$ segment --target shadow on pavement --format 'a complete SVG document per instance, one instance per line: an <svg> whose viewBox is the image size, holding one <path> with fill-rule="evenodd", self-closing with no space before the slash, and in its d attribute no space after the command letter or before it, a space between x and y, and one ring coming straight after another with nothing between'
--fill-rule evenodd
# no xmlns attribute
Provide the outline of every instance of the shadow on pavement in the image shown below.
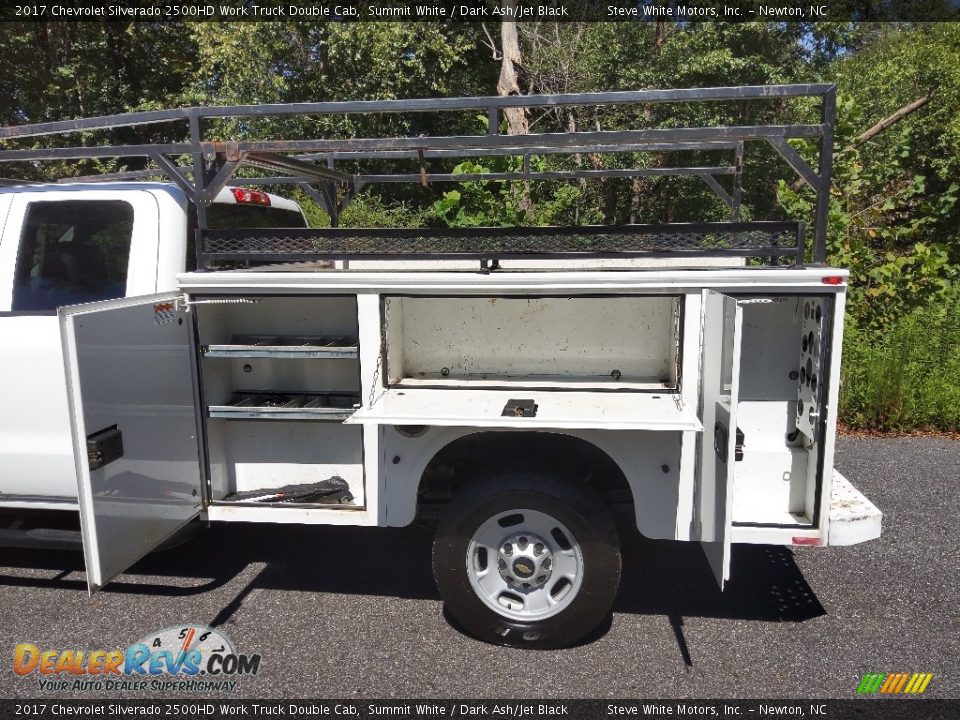
<svg viewBox="0 0 960 720"><path fill-rule="evenodd" d="M432 533L419 527L393 529L250 524L213 526L179 547L151 554L107 587L103 592L174 597L211 592L226 585L253 562L266 565L209 620L215 626L227 622L253 590L260 589L341 594L382 595L413 599L439 600L430 567ZM733 546L732 579L721 594L699 544L648 540L628 529L622 541L623 578L613 613L657 615L669 618L685 663L691 664L683 633L683 617L712 617L774 622L799 622L825 615L825 610L795 564L792 552L786 547L741 545ZM86 591L82 555L77 552L19 550L0 548L0 566L7 568L42 568L57 573L51 578L0 570L0 586L25 586ZM610 627L609 621L584 641L588 643L600 638Z"/></svg>

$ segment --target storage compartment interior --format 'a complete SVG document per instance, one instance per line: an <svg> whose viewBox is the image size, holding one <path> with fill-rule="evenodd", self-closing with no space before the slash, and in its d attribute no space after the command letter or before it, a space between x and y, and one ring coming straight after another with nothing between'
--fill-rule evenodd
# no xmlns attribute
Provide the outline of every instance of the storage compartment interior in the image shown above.
<svg viewBox="0 0 960 720"><path fill-rule="evenodd" d="M212 500L280 505L363 507L362 428L341 425L355 410L360 400L357 303L354 296L211 299L197 303L203 389L206 406Z"/></svg>
<svg viewBox="0 0 960 720"><path fill-rule="evenodd" d="M825 383L830 341L829 324L832 302L830 297L793 297L741 298L743 318L737 426L743 433L743 457L734 466L733 523L793 526L809 526L814 518L820 447L817 418Z"/></svg>
<svg viewBox="0 0 960 720"><path fill-rule="evenodd" d="M384 309L388 383L394 387L456 387L602 389L670 391L678 388L680 296L530 297L416 297L394 296L384 299Z"/></svg>
<svg viewBox="0 0 960 720"><path fill-rule="evenodd" d="M327 423L280 420L269 422L212 421L208 423L212 501L254 502L287 506L291 504L334 505L344 507L362 507L364 503L364 488L361 426ZM316 484L341 477L353 498L342 503L343 496L338 494L306 500L299 498L272 499L268 494L250 497L249 493L293 486L307 492Z"/></svg>

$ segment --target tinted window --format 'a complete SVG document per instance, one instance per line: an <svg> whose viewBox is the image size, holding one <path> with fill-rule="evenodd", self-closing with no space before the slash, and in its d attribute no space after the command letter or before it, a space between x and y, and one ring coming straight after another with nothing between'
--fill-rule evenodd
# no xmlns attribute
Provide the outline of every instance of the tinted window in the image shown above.
<svg viewBox="0 0 960 720"><path fill-rule="evenodd" d="M271 207L241 205L224 203L212 203L207 210L207 226L212 229L265 228L299 228L308 227L302 212ZM189 229L187 241L186 271L193 271L197 269L196 254L196 242L197 214L195 205L191 204L189 208Z"/></svg>
<svg viewBox="0 0 960 720"><path fill-rule="evenodd" d="M259 206L218 203L212 203L208 209L207 214L209 228L229 229L244 228L300 228L305 226L304 216L298 211Z"/></svg>
<svg viewBox="0 0 960 720"><path fill-rule="evenodd" d="M62 306L123 297L125 292L134 211L128 203L120 201L58 201L54 202L36 202L29 205L20 244L14 280L12 311L52 310Z"/></svg>

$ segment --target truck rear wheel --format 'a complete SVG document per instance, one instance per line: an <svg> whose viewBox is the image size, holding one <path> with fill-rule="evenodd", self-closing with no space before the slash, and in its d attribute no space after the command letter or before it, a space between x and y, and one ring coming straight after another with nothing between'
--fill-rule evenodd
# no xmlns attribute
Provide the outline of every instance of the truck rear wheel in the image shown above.
<svg viewBox="0 0 960 720"><path fill-rule="evenodd" d="M450 614L477 638L494 644L541 649L561 647L582 639L608 615L619 586L621 565L617 531L612 515L597 494L582 484L531 473L514 473L467 485L448 505L440 521L433 547L433 570L440 592Z"/></svg>

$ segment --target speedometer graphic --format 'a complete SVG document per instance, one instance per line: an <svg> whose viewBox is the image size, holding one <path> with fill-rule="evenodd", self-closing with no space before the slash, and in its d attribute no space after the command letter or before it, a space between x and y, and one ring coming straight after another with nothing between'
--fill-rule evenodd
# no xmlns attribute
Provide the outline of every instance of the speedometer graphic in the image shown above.
<svg viewBox="0 0 960 720"><path fill-rule="evenodd" d="M233 644L228 637L219 631L204 625L186 624L178 626L172 626L150 634L128 648L127 657L132 659L135 666L148 673L155 674L159 671L168 674L206 674L205 669L213 655L224 657L236 655Z"/></svg>

